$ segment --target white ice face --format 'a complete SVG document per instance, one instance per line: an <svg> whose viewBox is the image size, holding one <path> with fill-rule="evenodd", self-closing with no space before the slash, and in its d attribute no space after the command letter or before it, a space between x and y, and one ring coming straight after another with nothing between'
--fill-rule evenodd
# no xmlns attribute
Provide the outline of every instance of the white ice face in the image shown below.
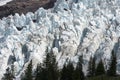
<svg viewBox="0 0 120 80"><path fill-rule="evenodd" d="M95 55L99 60L100 56L101 56L103 60L107 60L105 61L106 67L108 60L109 62L111 52L113 48L116 52L118 60L118 65L120 65L120 57L119 52L120 44L119 40L120 34L120 10L118 4L120 3L119 0L58 0L55 4L54 8L47 10L46 10L42 8L38 9L35 13L30 12L25 15L24 14L20 15L16 13L14 16L10 16L2 19L3 20L0 20L0 69L0 76L2 76L5 71L5 69L13 63L15 66L16 74L18 78L20 74L21 74L27 65L27 64L31 59L33 60L34 68L36 67L37 63L42 62L45 56L45 52L47 48L48 51L52 50L56 56L57 59L59 63L60 68L61 66L67 58L68 58L76 62L77 58L77 56L82 54L86 65L86 61L88 61L91 55ZM118 66L118 71L120 71L120 69Z"/></svg>

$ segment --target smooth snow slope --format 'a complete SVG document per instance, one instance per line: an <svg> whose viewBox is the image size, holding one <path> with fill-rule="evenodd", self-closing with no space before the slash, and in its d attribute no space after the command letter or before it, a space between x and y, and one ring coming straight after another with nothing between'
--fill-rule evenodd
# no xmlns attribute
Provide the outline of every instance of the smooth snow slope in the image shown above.
<svg viewBox="0 0 120 80"><path fill-rule="evenodd" d="M105 64L105 68L107 69L107 63L109 62L110 56L112 49L114 49L117 55L118 62L117 66L117 72L120 72L120 38L119 40L120 34L120 6L119 8L120 1L118 0L58 0L55 5L53 9L46 10L42 8L38 9L35 13L28 12L25 16L24 14L20 15L16 13L15 16L11 16L4 18L0 21L0 74L1 78L3 74L4 73L6 68L12 64L14 64L16 73L16 75L19 79L19 76L24 70L31 59L33 60L34 69L36 67L37 63L42 62L45 56L45 51L48 50L48 52L52 50L53 52L57 57L58 63L59 61L59 66L63 65L67 58L72 60L77 63L77 56L83 54L84 62L84 70L86 73L86 67L87 63L89 60L90 56L96 55L97 61L101 58L102 58Z"/></svg>
<svg viewBox="0 0 120 80"><path fill-rule="evenodd" d="M13 0L0 0L0 6L2 6L11 1Z"/></svg>

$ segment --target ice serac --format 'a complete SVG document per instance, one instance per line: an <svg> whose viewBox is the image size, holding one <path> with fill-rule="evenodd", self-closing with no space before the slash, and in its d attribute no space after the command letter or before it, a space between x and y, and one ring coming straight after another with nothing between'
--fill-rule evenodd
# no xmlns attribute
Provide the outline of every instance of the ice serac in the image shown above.
<svg viewBox="0 0 120 80"><path fill-rule="evenodd" d="M119 0L58 0L55 4L54 8L46 10L42 8L40 8L34 13L30 12L25 15L24 14L20 15L16 13L14 16L11 15L0 20L0 73L0 77L2 77L3 73L4 73L6 68L12 64L14 64L17 78L18 79L21 74L24 70L31 59L33 60L33 68L35 68L37 64L37 63L42 62L42 61L45 57L46 49L49 53L52 50L54 54L55 54L60 67L63 65L67 58L72 60L76 63L78 55L83 55L84 61L84 70L86 73L86 65L89 60L90 56L96 55L94 56L96 56L98 60L102 57L103 61L104 59L105 65L106 67L107 65L108 60L109 62L111 50L114 49L117 55L118 66L117 68L118 74L120 71L120 66L119 68L120 62L120 49L119 51L120 43L120 12Z"/></svg>

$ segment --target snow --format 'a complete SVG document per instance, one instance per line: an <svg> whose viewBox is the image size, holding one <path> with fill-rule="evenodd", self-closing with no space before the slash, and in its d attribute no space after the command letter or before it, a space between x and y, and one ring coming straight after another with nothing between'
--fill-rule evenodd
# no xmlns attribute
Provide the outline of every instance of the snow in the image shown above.
<svg viewBox="0 0 120 80"><path fill-rule="evenodd" d="M66 60L66 59L70 59L76 63L78 55L84 54L83 55L83 57L85 61L84 65L86 66L87 62L92 54L96 56L98 60L102 57L103 60L105 60L106 65L110 58L110 54L116 43L120 43L119 39L120 35L120 28L119 9L113 9L117 12L113 14L112 10L113 10L112 6L118 5L119 0L115 0L111 2L108 3L107 0L67 0L69 1L63 0L58 0L55 4L54 8L48 10L42 9L44 8L39 8L35 13L29 12L25 15L24 14L20 15L16 13L14 16L10 16L3 18L0 22L0 66L1 64L0 71L0 78L1 78L6 68L11 65L6 63L10 62L8 60L11 55L15 57L16 60L14 62L17 79L18 80L19 77L23 72L27 65L32 58L33 62L33 67L35 70L36 64L42 62L45 57L46 49L49 53L52 49L53 52L56 56L58 63L60 67L60 69ZM117 57L118 61L118 65L117 69L119 74L120 70L120 56ZM119 55L120 50L119 49L120 45L119 45L114 49L116 50L116 54ZM86 67L84 67L84 71L86 71ZM105 4L104 6L101 4ZM115 4L110 4L113 3ZM25 46L27 47L22 47Z"/></svg>
<svg viewBox="0 0 120 80"><path fill-rule="evenodd" d="M11 1L13 0L0 0L0 6L2 6Z"/></svg>

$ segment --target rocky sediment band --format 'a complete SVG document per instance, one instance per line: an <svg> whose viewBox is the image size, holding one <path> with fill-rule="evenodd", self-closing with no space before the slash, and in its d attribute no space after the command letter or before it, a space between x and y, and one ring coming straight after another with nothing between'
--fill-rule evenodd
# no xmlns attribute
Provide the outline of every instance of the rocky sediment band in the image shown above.
<svg viewBox="0 0 120 80"><path fill-rule="evenodd" d="M10 2L5 5L1 6L0 7L0 19L4 17L8 17L7 16L12 14L13 15L16 13L20 13L18 14L24 13L24 14L28 12L34 12L40 7L42 7L46 9L51 8L54 6L54 2L57 0L14 0Z"/></svg>

